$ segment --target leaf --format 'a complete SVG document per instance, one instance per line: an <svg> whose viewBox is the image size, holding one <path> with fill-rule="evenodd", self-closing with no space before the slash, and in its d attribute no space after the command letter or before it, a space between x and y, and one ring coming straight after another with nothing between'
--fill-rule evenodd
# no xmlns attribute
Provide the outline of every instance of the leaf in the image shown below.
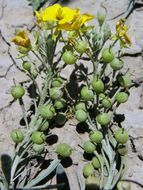
<svg viewBox="0 0 143 190"><path fill-rule="evenodd" d="M27 0L31 2L33 9L34 10L35 10L39 9L42 5L43 4L48 1L46 0Z"/></svg>
<svg viewBox="0 0 143 190"><path fill-rule="evenodd" d="M79 165L77 171L77 176L80 187L80 190L85 190L85 182L82 174L81 173L82 170L81 165Z"/></svg>
<svg viewBox="0 0 143 190"><path fill-rule="evenodd" d="M59 187L58 190L64 190L62 189L66 190L70 190L70 188L67 176L63 167L61 164L59 164L56 170L57 178L57 184L63 183L63 186Z"/></svg>
<svg viewBox="0 0 143 190"><path fill-rule="evenodd" d="M50 166L46 169L41 171L37 177L29 182L26 186L23 187L25 188L29 188L34 186L44 179L45 178L50 174L52 173L50 172L53 172L59 164L60 162L60 160L56 159L55 160L51 162Z"/></svg>
<svg viewBox="0 0 143 190"><path fill-rule="evenodd" d="M1 155L1 165L3 173L8 184L10 183L11 173L12 160L10 156L6 154L2 154L4 155Z"/></svg>

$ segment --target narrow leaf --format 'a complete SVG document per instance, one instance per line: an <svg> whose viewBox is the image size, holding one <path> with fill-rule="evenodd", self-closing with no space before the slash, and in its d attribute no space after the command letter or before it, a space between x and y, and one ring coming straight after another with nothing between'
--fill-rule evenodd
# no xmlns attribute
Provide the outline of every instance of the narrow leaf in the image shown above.
<svg viewBox="0 0 143 190"><path fill-rule="evenodd" d="M60 160L56 159L55 160L51 162L50 166L46 169L40 172L38 176L26 185L25 188L29 188L34 186L44 179L45 178L52 172L54 171L59 164L60 162Z"/></svg>

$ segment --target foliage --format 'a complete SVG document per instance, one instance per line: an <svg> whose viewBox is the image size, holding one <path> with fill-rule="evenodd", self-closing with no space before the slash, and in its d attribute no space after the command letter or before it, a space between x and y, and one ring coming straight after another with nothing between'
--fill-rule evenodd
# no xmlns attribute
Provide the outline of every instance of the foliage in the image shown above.
<svg viewBox="0 0 143 190"><path fill-rule="evenodd" d="M12 139L15 143L15 152L14 156L7 159L8 164L5 164L4 154L1 159L3 174L0 180L1 189L18 188L28 189L29 188L50 189L59 187L62 189L69 189L68 177L62 164L65 159L71 156L74 149L66 142L60 142L56 147L48 145L46 141L52 134L53 128L57 126L61 127L69 120L75 118L83 127L87 126L88 130L88 138L83 140L81 144L83 155L86 154L92 158L89 160L84 157L83 171L77 169L77 176L81 190L85 189L85 187L103 190L107 190L115 188L119 190L122 185L121 179L125 168L124 159L124 155L128 152L125 150L128 139L128 133L119 120L117 109L120 105L128 100L129 90L132 85L132 81L123 70L124 63L122 59L122 48L128 48L131 44L130 38L127 34L128 28L125 23L124 18L118 21L116 27L116 33L112 35L109 25L105 21L105 14L98 13L99 29L86 23L95 17L87 13L81 14L79 8L73 9L56 4L36 12L37 22L37 27L33 32L33 36L34 42L29 36L28 31L24 30L18 30L12 40L17 46L18 54L17 59L21 60L21 67L17 66L30 78L30 85L17 84L15 80L11 93L14 99L19 101L21 107L25 126L21 129L14 129L11 134ZM25 110L25 92L29 93L31 102L29 110ZM57 177L61 174L65 176L65 180L56 184L51 184L53 177ZM69 74L69 78L63 76L62 71L73 65L73 69ZM73 86L74 94L71 93L72 75L77 86ZM115 49L117 42L119 49ZM60 46L60 51L56 48ZM78 149L75 154L79 154ZM32 92L29 91L32 86ZM87 63L87 68L84 67ZM92 70L90 73L88 69Z"/></svg>

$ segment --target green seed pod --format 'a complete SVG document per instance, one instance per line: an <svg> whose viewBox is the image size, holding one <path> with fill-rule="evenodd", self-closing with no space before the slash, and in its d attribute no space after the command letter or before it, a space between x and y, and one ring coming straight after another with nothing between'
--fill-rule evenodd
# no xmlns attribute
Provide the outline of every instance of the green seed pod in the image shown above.
<svg viewBox="0 0 143 190"><path fill-rule="evenodd" d="M114 54L112 49L110 48L104 48L102 51L102 58L104 63L108 63L112 62L114 58Z"/></svg>
<svg viewBox="0 0 143 190"><path fill-rule="evenodd" d="M127 93L123 92L118 92L115 97L115 100L119 103L123 103L127 102L128 98L129 97Z"/></svg>
<svg viewBox="0 0 143 190"><path fill-rule="evenodd" d="M34 144L43 144L45 142L46 138L45 134L44 133L39 131L36 131L32 133L31 139Z"/></svg>
<svg viewBox="0 0 143 190"><path fill-rule="evenodd" d="M94 171L94 168L92 164L91 163L87 163L83 168L83 176L86 178L92 175L93 175Z"/></svg>
<svg viewBox="0 0 143 190"><path fill-rule="evenodd" d="M59 77L53 79L51 84L53 88L54 87L61 87L63 83L63 79Z"/></svg>
<svg viewBox="0 0 143 190"><path fill-rule="evenodd" d="M15 85L17 86L13 86L11 90L11 95L12 95L14 99L18 99L22 97L25 93L25 89L20 85Z"/></svg>
<svg viewBox="0 0 143 190"><path fill-rule="evenodd" d="M95 77L92 82L92 86L93 88L96 93L100 93L103 92L104 88L104 84L101 79L98 79Z"/></svg>
<svg viewBox="0 0 143 190"><path fill-rule="evenodd" d="M84 110L80 109L76 111L75 114L76 119L80 122L85 122L87 119L88 115L87 114Z"/></svg>
<svg viewBox="0 0 143 190"><path fill-rule="evenodd" d="M106 97L105 94L101 93L99 95L100 99L104 99Z"/></svg>
<svg viewBox="0 0 143 190"><path fill-rule="evenodd" d="M55 117L55 121L58 125L62 125L65 124L66 120L66 114L61 112L57 113L57 115Z"/></svg>
<svg viewBox="0 0 143 190"><path fill-rule="evenodd" d="M55 100L54 105L55 108L57 109L61 109L65 107L66 105L66 100L62 98L60 99Z"/></svg>
<svg viewBox="0 0 143 190"><path fill-rule="evenodd" d="M82 98L86 101L89 101L93 99L94 95L92 90L91 90L86 86L84 86L81 90L81 94Z"/></svg>
<svg viewBox="0 0 143 190"><path fill-rule="evenodd" d="M86 153L90 154L94 152L96 148L94 144L92 142L88 141L84 142L83 148Z"/></svg>
<svg viewBox="0 0 143 190"><path fill-rule="evenodd" d="M23 69L27 70L25 71L30 71L31 67L31 63L27 61L24 61L22 64Z"/></svg>
<svg viewBox="0 0 143 190"><path fill-rule="evenodd" d="M94 130L96 131L91 131L89 137L91 141L98 144L101 143L101 142L103 138L103 134L98 130Z"/></svg>
<svg viewBox="0 0 143 190"><path fill-rule="evenodd" d="M43 105L39 108L39 112L41 116L45 119L52 119L54 117L55 113L55 107L54 109L53 105L49 104L47 105Z"/></svg>
<svg viewBox="0 0 143 190"><path fill-rule="evenodd" d="M110 62L110 67L111 65L112 69L116 71L116 70L120 70L123 66L123 61L117 58L114 58L112 62Z"/></svg>
<svg viewBox="0 0 143 190"><path fill-rule="evenodd" d="M87 190L99 190L100 184L100 177L99 176L92 175L88 176L85 180L85 185Z"/></svg>
<svg viewBox="0 0 143 190"><path fill-rule="evenodd" d="M104 23L106 17L106 13L103 9L97 12L97 18L100 26L102 26L103 22Z"/></svg>
<svg viewBox="0 0 143 190"><path fill-rule="evenodd" d="M126 181L119 181L117 184L117 190L131 190L131 183Z"/></svg>
<svg viewBox="0 0 143 190"><path fill-rule="evenodd" d="M76 51L81 54L85 53L86 52L88 47L88 43L85 41L82 40L78 41L75 47Z"/></svg>
<svg viewBox="0 0 143 190"><path fill-rule="evenodd" d="M128 148L127 145L119 145L117 151L121 156L125 156L128 152Z"/></svg>
<svg viewBox="0 0 143 190"><path fill-rule="evenodd" d="M111 118L108 113L100 113L97 117L97 122L102 125L108 125L110 123L111 119Z"/></svg>
<svg viewBox="0 0 143 190"><path fill-rule="evenodd" d="M108 109L109 108L112 106L111 100L108 98L104 98L102 101L102 105L103 107Z"/></svg>
<svg viewBox="0 0 143 190"><path fill-rule="evenodd" d="M12 129L11 136L12 140L16 143L19 143L23 141L24 137L23 132L19 129L14 129L13 131Z"/></svg>
<svg viewBox="0 0 143 190"><path fill-rule="evenodd" d="M47 121L41 126L40 126L39 130L42 131L46 131L49 127L49 122Z"/></svg>
<svg viewBox="0 0 143 190"><path fill-rule="evenodd" d="M65 51L63 54L62 59L63 57L63 61L67 64L71 64L69 65L74 64L75 64L77 59L75 55L70 51Z"/></svg>
<svg viewBox="0 0 143 190"><path fill-rule="evenodd" d="M75 107L76 112L77 110L81 109L85 111L86 111L86 106L84 102L78 102Z"/></svg>
<svg viewBox="0 0 143 190"><path fill-rule="evenodd" d="M49 94L50 92L50 96L53 100L60 99L63 95L63 93L61 89L56 87L52 87L54 88L51 88Z"/></svg>
<svg viewBox="0 0 143 190"><path fill-rule="evenodd" d="M120 85L125 88L127 88L131 86L132 82L130 78L128 77L130 76L123 75L125 76L120 76L118 80L119 80Z"/></svg>
<svg viewBox="0 0 143 190"><path fill-rule="evenodd" d="M97 157L93 157L92 160L92 164L95 169L99 169L101 166L99 161Z"/></svg>
<svg viewBox="0 0 143 190"><path fill-rule="evenodd" d="M37 153L42 153L44 149L44 144L33 144L32 149L33 147L33 150Z"/></svg>
<svg viewBox="0 0 143 190"><path fill-rule="evenodd" d="M129 139L128 132L123 128L121 128L117 130L115 134L115 138L117 142L121 144L125 144L128 140Z"/></svg>
<svg viewBox="0 0 143 190"><path fill-rule="evenodd" d="M56 149L56 153L61 156L64 157L69 157L72 153L72 149L68 144L64 143L61 143L57 145Z"/></svg>

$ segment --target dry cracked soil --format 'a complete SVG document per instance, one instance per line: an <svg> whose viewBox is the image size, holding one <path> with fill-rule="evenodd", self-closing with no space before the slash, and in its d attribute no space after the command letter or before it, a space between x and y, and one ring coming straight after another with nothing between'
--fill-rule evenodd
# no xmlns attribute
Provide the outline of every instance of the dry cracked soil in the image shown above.
<svg viewBox="0 0 143 190"><path fill-rule="evenodd" d="M16 55L16 51L15 46L11 44L10 40L14 33L15 29L20 28L26 28L30 31L32 31L33 25L34 15L33 17L32 7L28 5L28 1L24 0L0 0L0 90L0 150L0 154L5 153L11 154L13 150L14 145L10 138L10 133L13 128L19 127L19 122L22 115L18 101L13 101L10 91L14 79L18 82L26 83L27 77L20 71L19 62L15 59ZM140 85L130 90L130 97L128 102L120 107L118 110L119 113L124 114L126 118L124 122L124 126L128 131L130 135L130 140L128 144L129 148L129 152L126 158L126 168L124 178L136 181L142 184L143 174L143 86L142 82L143 72L143 6L140 6L135 9L130 15L127 20L127 24L130 26L129 33L132 37L132 47L124 52L125 67L130 69L131 79L140 81ZM107 19L113 31L115 30L115 24L117 21L123 14L126 10L128 5L129 0L72 0L68 2L71 7L79 7L84 12L88 12L96 15L97 11L101 5L107 8ZM73 140L69 142L74 148L75 144L74 143L75 135L69 126L68 131L66 128L66 141ZM140 186L135 185L132 190L140 190ZM24 100L26 103L28 107L29 100L26 96ZM73 189L76 190L76 181L73 185ZM60 134L62 135L58 138L64 138L61 131ZM142 5L143 1L137 1ZM64 127L63 129L63 133L65 134ZM71 170L68 174L71 175Z"/></svg>

